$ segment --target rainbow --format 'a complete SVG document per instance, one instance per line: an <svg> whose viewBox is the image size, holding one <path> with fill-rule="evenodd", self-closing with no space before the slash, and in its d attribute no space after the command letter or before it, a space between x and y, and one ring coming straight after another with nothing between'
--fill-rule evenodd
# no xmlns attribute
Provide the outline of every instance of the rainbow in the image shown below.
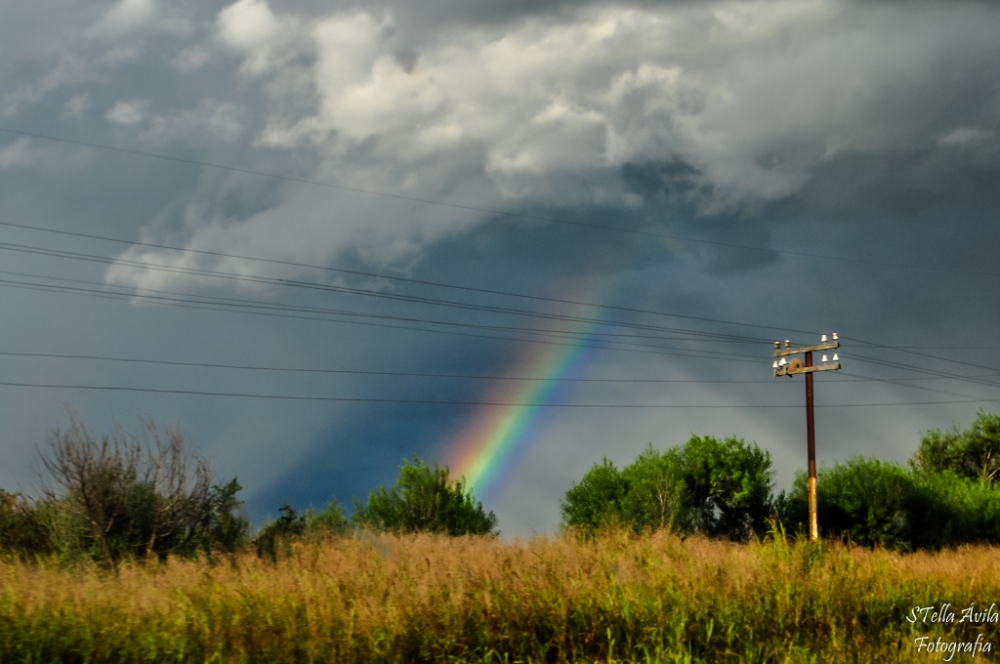
<svg viewBox="0 0 1000 664"><path fill-rule="evenodd" d="M516 404L503 406L482 406L471 423L446 447L453 451L449 466L453 478L465 477L466 487L472 490L479 501L490 502L495 500L528 452L539 442L554 413L553 409L542 408L545 404L567 402L574 388L574 383L551 379L569 379L581 377L586 369L594 348L587 341L603 327L599 322L582 321L574 323L571 329L577 339L568 338L560 345L531 344L530 353L516 364L516 371L510 375L530 377L537 380L513 383L515 388L500 386L489 395L486 401ZM601 315L596 305L574 305L563 314L577 318L597 318Z"/></svg>

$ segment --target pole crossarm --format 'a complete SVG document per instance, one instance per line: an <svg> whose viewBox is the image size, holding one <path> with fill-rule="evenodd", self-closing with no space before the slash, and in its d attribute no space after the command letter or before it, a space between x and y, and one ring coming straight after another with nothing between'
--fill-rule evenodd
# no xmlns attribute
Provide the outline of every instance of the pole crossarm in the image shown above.
<svg viewBox="0 0 1000 664"><path fill-rule="evenodd" d="M790 365L779 367L773 371L776 377L781 376L790 376L825 371L839 370L841 367L840 363L827 363L814 366L803 366L798 368L794 368Z"/></svg>
<svg viewBox="0 0 1000 664"><path fill-rule="evenodd" d="M815 352L836 349L840 347L839 341L830 341L832 342L823 343L816 345L807 346L795 348L790 348L776 349L774 352L774 357L788 356L808 352Z"/></svg>

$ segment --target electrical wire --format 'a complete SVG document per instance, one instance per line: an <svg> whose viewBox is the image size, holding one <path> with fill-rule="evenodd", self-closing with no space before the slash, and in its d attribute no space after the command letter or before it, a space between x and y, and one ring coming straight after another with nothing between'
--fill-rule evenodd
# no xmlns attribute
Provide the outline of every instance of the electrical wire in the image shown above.
<svg viewBox="0 0 1000 664"><path fill-rule="evenodd" d="M337 315L444 325L449 326L532 334L536 337L552 337L563 339L568 337L552 333L534 332L526 328L514 328L388 316L355 312L339 312L321 309L262 303L231 298L179 295L169 291L157 291L146 288L147 293L131 292L120 292L0 279L0 287L120 300L141 300L160 305L295 319L348 324L511 341L663 355L673 355L702 359L716 359L734 362L758 362L743 356L728 357L726 353L705 354L693 349L679 349L618 341L603 342L599 344L585 343L568 344L531 337L506 337L415 327L408 325L394 325L337 318ZM328 315L325 317L298 315L289 311L308 311ZM72 281L86 281L52 277L45 278ZM147 292L168 294L151 295ZM645 348L658 350L640 350Z"/></svg>
<svg viewBox="0 0 1000 664"><path fill-rule="evenodd" d="M558 408L643 409L800 409L801 405L766 405L702 404L685 405L675 404L593 404L506 402L463 400L400 399L363 397L342 397L256 394L252 393L216 392L211 391L69 384L48 384L2 381L0 386L26 388L84 390L149 393L295 401L438 405ZM967 400L845 404L816 404L814 408L848 408L941 405L964 403L1000 403L1000 399L971 399Z"/></svg>
<svg viewBox="0 0 1000 664"><path fill-rule="evenodd" d="M260 284L283 286L386 299L411 303L426 304L445 307L580 323L694 335L703 338L677 339L688 341L717 341L727 343L771 343L770 340L727 334L594 318L503 307L487 306L449 300L391 293L380 291L294 280L246 275L228 272L143 263L95 255L0 242L0 250L26 253L113 265L119 264L156 271L217 278ZM44 275L28 275L0 270L0 273L17 274L42 278L51 278ZM614 336L610 333L600 332L600 336ZM645 337L663 339L665 337Z"/></svg>
<svg viewBox="0 0 1000 664"><path fill-rule="evenodd" d="M405 377L546 382L656 384L684 383L689 384L766 384L791 385L792 383L771 379L735 380L645 379L512 376L506 375L487 375L386 371L246 365L121 357L98 355L7 351L0 351L0 356L7 357L135 363L182 367L253 371L323 374L338 374ZM911 378L877 378L842 371L838 375L851 377L851 380L827 379L823 383L884 382L922 389L930 389L906 384L908 382L924 380L953 380L945 377ZM954 396L974 398L967 395L931 390Z"/></svg>
<svg viewBox="0 0 1000 664"><path fill-rule="evenodd" d="M801 330L785 327L731 321L652 310L634 308L576 300L525 294L491 289L472 287L384 274L353 270L289 261L194 249L169 245L133 241L99 235L0 221L0 226L19 228L34 231L99 240L127 245L249 261L372 278L478 293L525 299L549 303L584 306L624 312L676 318L731 325L814 335L814 331Z"/></svg>

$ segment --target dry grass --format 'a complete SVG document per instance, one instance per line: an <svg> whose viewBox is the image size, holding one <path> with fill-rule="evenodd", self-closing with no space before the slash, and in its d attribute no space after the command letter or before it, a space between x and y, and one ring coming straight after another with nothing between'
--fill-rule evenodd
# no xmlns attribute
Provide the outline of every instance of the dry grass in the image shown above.
<svg viewBox="0 0 1000 664"><path fill-rule="evenodd" d="M486 538L461 538L368 536L297 544L275 565L246 554L212 564L172 559L164 565L124 565L117 576L94 568L62 569L57 563L0 563L0 662L214 661L223 662L366 662L565 661L746 662L941 661L942 655L914 652L914 637L924 635L968 642L980 634L1000 647L996 625L910 624L910 607L950 603L957 608L1000 602L1000 549L985 547L905 555L831 545L818 547L777 540L746 546L660 535L637 537L613 532L589 542L567 537L505 543Z"/></svg>

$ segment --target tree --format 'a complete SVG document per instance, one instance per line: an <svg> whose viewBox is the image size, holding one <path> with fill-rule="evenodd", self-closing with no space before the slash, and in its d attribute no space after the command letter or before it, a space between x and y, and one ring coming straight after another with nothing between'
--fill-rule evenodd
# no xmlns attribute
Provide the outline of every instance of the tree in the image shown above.
<svg viewBox="0 0 1000 664"><path fill-rule="evenodd" d="M627 483L620 472L608 458L604 457L601 463L595 465L584 475L579 484L575 484L567 492L565 500L561 501L561 511L564 524L587 531L620 523L623 519L623 502L628 493Z"/></svg>
<svg viewBox="0 0 1000 664"><path fill-rule="evenodd" d="M243 489L235 477L230 482L224 484L214 484L206 501L202 504L199 521L192 542L200 550L210 553L215 549L227 553L233 553L249 542L250 522L239 512L243 503L236 498L236 493Z"/></svg>
<svg viewBox="0 0 1000 664"><path fill-rule="evenodd" d="M638 529L662 529L686 531L691 529L691 521L688 507L689 497L686 487L682 457L675 447L662 453L652 448L652 444L630 465L622 470L621 476L628 491L620 504L624 520Z"/></svg>
<svg viewBox="0 0 1000 664"><path fill-rule="evenodd" d="M211 470L205 459L187 449L183 432L170 426L162 436L150 420L145 420L145 436L130 434L117 426L114 435L95 439L74 413L67 429L55 429L44 452L40 450L41 462L55 484L45 489L45 501L75 516L81 524L83 537L96 557L116 566L123 557L132 555L165 557L172 552L190 555L218 544L231 549L246 535L248 523L234 513L239 504L234 495L241 488L235 479L225 486L211 486Z"/></svg>
<svg viewBox="0 0 1000 664"><path fill-rule="evenodd" d="M997 481L1000 470L1000 416L980 410L971 427L964 431L960 431L957 425L943 432L934 428L922 436L918 450L910 460L910 464L914 469L925 472L939 472L950 470L961 476L991 483Z"/></svg>
<svg viewBox="0 0 1000 664"><path fill-rule="evenodd" d="M684 533L698 533L740 541L763 531L772 511L770 454L737 438L718 439L693 435L684 446L660 453L650 446L631 464L619 472L607 458L592 467L580 482L570 489L561 505L564 524L588 531L616 523L629 526L636 530L666 529Z"/></svg>
<svg viewBox="0 0 1000 664"><path fill-rule="evenodd" d="M413 533L443 533L454 536L469 534L498 534L496 527L497 521L493 512L486 513L465 486L464 479L450 481L448 467L439 468L436 463L430 469L414 454L413 464L404 459L396 485L388 489L382 486L370 492L365 505L356 499L353 519L356 524L377 530Z"/></svg>
<svg viewBox="0 0 1000 664"><path fill-rule="evenodd" d="M693 509L694 530L710 536L724 537L736 541L746 540L754 534L761 534L766 530L768 518L773 510L770 453L762 450L755 444L747 444L741 439L730 437L721 441L710 436L700 437L693 434L680 453L688 498Z"/></svg>

